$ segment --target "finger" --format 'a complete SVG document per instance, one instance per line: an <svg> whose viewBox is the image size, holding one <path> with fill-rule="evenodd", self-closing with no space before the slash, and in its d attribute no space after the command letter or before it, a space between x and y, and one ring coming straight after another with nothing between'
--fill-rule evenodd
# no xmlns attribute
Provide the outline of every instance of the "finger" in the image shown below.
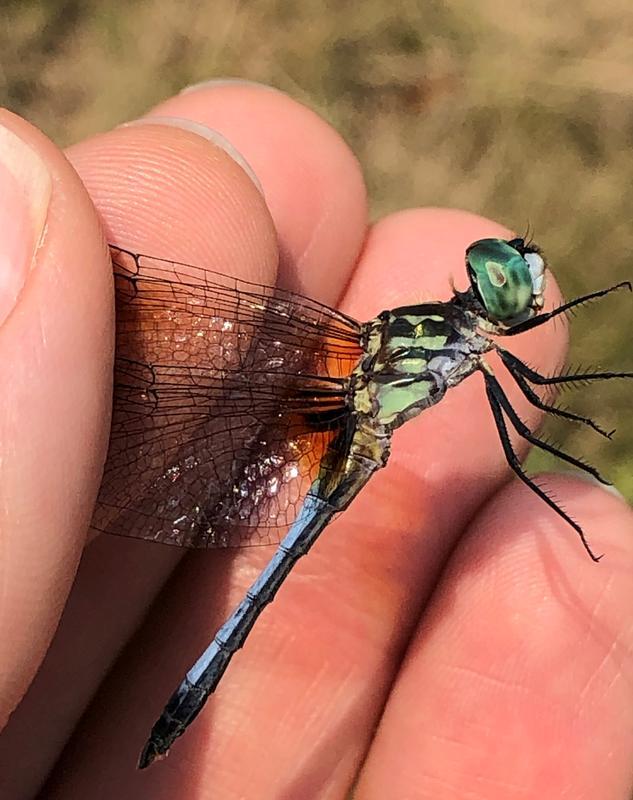
<svg viewBox="0 0 633 800"><path fill-rule="evenodd" d="M394 447L405 451L383 474L378 475L344 515L330 527L309 558L297 566L272 608L261 619L240 656L232 664L216 696L167 761L136 780L112 769L113 761L133 761L133 740L142 741L160 706L268 558L261 550L235 556L230 583L222 583L222 566L197 557L181 567L134 648L102 690L64 762L75 765L80 757L92 766L90 773L74 774L73 791L85 794L96 772L110 793L133 792L148 786L154 797L195 794L200 782L214 786L216 792L249 796L255 791L310 796L327 784L333 792L342 791L357 769L415 618L459 529L494 486L505 479L501 454L477 453L477 448L491 447L484 430L494 433L486 412L482 389L472 382L440 405L431 421L410 424ZM343 307L366 315L363 303L373 302L373 312L400 301L392 287L397 286L409 302L418 300L422 284L432 297L450 294L448 275L463 270L464 247L479 236L508 234L493 223L464 213L428 209L385 219L372 230ZM539 349L546 357L533 360L546 368L559 360L563 341L555 338L549 351L535 333L524 346L527 355ZM249 764L248 772L226 769L236 759ZM185 774L178 764L193 761L197 767ZM198 609L190 598L203 596L207 602ZM167 646L160 638L165 630L174 631ZM115 720L128 719L124 736ZM268 732L265 751L261 744L261 730ZM131 686L143 684L142 698ZM153 701L156 709L150 717L146 710ZM388 264L390 279L381 277Z"/></svg>
<svg viewBox="0 0 633 800"><path fill-rule="evenodd" d="M594 546L606 555L599 565L592 564L573 532L524 487L514 481L481 512L456 553L416 633L378 729L358 787L358 797L467 798L474 792L491 800L498 798L624 797L630 786L630 767L633 751L633 634L629 620L633 594L633 514L621 501L599 488L569 478L548 476L547 487L582 523Z"/></svg>
<svg viewBox="0 0 633 800"><path fill-rule="evenodd" d="M196 87L169 99L151 111L149 116L175 116L197 121L220 132L245 156L260 180L277 232L281 259L280 278L283 285L332 305L336 304L349 278L349 270L356 260L366 232L367 218L366 192L360 168L348 147L337 132L311 110L282 93L263 85L236 81L226 82L219 81Z"/></svg>
<svg viewBox="0 0 633 800"><path fill-rule="evenodd" d="M194 263L214 263L218 269L228 273L232 270L257 280L274 279L277 255L273 226L261 195L247 174L228 154L203 137L180 128L148 125L115 130L70 149L69 155L87 187L102 218L108 240L137 247L141 251L181 257ZM117 539L93 544L86 554L74 592L53 645L34 686L2 738L0 762L22 794L33 793L53 763L105 672L143 617L149 603L181 555L174 549L153 547ZM31 760L15 757L30 744L34 727L40 732L40 742Z"/></svg>
<svg viewBox="0 0 633 800"><path fill-rule="evenodd" d="M0 728L4 723L29 684L49 644L76 570L99 481L107 439L111 378L113 318L111 269L98 219L82 184L59 150L36 129L7 111L0 111L0 166L2 189L0 204L0 383L2 390L0 409L0 581L2 600L0 607L0 635L2 659L0 666Z"/></svg>
<svg viewBox="0 0 633 800"><path fill-rule="evenodd" d="M424 549L424 569L419 578L430 586L435 579L436 573L472 513L508 476L508 467L499 443L499 437L485 394L482 376L475 374L448 392L438 405L427 410L396 433L388 470L378 474L372 483L371 491L379 491L381 483L385 488L378 496L403 493L403 503L389 505L388 512L409 513L406 530L424 531L417 540ZM376 224L368 237L362 257L342 304L343 311L363 320L375 312L377 300L381 308L391 308L439 299L450 300L452 281L462 291L469 286L463 259L467 245L480 238L513 236L511 231L481 217L460 210L430 209L405 211L387 217ZM568 340L566 327L549 325L500 343L545 374L554 373L564 361ZM485 360L495 371L513 405L532 429L543 414L527 403L494 354L486 354ZM554 305L560 295L553 276L549 273L546 293L547 305ZM526 443L514 436L517 453L526 454ZM425 595L425 588L418 583L417 591Z"/></svg>
<svg viewBox="0 0 633 800"><path fill-rule="evenodd" d="M208 142L216 137L204 129L184 127L149 124L120 129L72 148L69 154L91 192L104 220L109 240L147 252L211 266L220 271L269 283L274 282L277 254L271 221L258 191L246 177L230 144L220 140L239 164ZM138 543L116 540L94 543L87 553L78 584L45 667L12 725L12 735L6 748L0 747L0 763L20 772L16 780L31 785L40 778L32 763L20 770L15 754L24 750L36 722L44 743L53 743L45 759L49 764L107 668L144 613L148 603L174 564L174 552ZM350 153L342 160L340 140L313 114L307 123L299 113L297 125L289 108L285 122L286 129L297 128L294 147L284 154L284 163L300 162L309 173L319 174L311 159L333 150L339 164L337 183L358 181L358 166ZM322 209L311 222L312 197L299 191L292 211L296 223L304 230L323 227ZM349 243L349 225L329 224L327 240L317 237L309 252L317 261L325 243L329 248L340 234ZM313 151L303 148L311 122L324 134L322 145ZM325 295L348 280L341 262L336 277L322 288ZM364 206L364 192L348 194L348 203ZM312 266L308 258L295 266L298 278ZM245 105L244 127L253 124L252 111ZM364 237L364 225L357 226L356 250ZM64 692L72 676L73 693ZM350 209L351 214L363 220L363 213ZM283 190L283 179L277 179L278 189ZM270 113L261 107L262 117Z"/></svg>

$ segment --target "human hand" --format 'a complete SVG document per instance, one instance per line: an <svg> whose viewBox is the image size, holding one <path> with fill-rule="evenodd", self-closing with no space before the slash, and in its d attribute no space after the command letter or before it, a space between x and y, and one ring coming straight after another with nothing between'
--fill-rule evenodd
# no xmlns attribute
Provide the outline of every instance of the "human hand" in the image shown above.
<svg viewBox="0 0 633 800"><path fill-rule="evenodd" d="M86 549L77 575L107 439L112 330L111 269L93 203L111 243L266 283L275 281L278 256L283 284L365 320L384 308L449 296L451 275L464 288L463 249L476 238L510 234L492 222L461 212L425 208L394 214L368 226L364 185L355 159L334 131L303 107L276 91L226 82L179 95L150 112L155 121L113 130L68 150L88 194L55 147L24 122L3 112L0 123L36 151L52 176L46 233L14 310L0 329L0 366L4 400L0 412L0 525L2 568L0 719L5 719L22 696L44 656L69 588L76 579L56 637L31 688L0 738L0 771L9 797L29 797L47 780L45 798L341 797L357 779L355 797L601 797L623 797L630 784L633 645L628 618L633 594L632 515L621 501L597 487L570 477L548 477L548 486L585 529L595 550L607 554L599 566L591 563L572 530L507 472L481 381L475 375L395 435L392 459L296 568L233 662L216 694L164 763L140 773L135 770L137 755L166 699L273 551L262 549L187 554L141 542L99 536ZM511 350L546 373L556 368L565 354L564 328L545 326L513 341ZM265 192L266 202L241 166L209 139L205 129L165 123L168 115L220 130L249 162ZM5 243L16 215L13 201L0 218ZM33 173L22 169L17 178L33 198ZM507 388L528 423L539 419Z"/></svg>

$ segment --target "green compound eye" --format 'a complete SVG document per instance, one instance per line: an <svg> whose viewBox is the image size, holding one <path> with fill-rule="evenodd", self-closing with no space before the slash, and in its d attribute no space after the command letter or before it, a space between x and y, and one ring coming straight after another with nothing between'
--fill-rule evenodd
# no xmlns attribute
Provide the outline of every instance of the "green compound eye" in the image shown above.
<svg viewBox="0 0 633 800"><path fill-rule="evenodd" d="M542 258L535 249L526 248L522 240L516 239L510 241L490 238L474 242L466 252L467 268L471 282L490 319L509 325L522 321L534 315L543 305L542 297L545 265Z"/></svg>

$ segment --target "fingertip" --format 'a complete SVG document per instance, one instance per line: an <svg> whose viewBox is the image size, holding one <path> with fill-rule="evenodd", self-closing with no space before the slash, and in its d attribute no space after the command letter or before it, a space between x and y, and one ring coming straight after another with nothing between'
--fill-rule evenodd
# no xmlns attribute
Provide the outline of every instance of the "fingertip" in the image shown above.
<svg viewBox="0 0 633 800"><path fill-rule="evenodd" d="M274 283L278 257L276 238L270 215L260 192L243 167L222 145L197 130L180 125L178 120L164 121L147 118L78 143L68 150L68 156L80 175L102 217L110 243L160 258L172 259L263 283Z"/></svg>
<svg viewBox="0 0 633 800"><path fill-rule="evenodd" d="M362 258L344 299L345 310L362 318L384 308L431 300L448 299L451 292L450 279L454 278L458 288L465 288L464 252L473 240L486 237L508 237L512 232L496 222L470 212L457 209L428 207L402 210L383 217L371 226L364 246ZM381 304L379 310L376 304L377 300Z"/></svg>
<svg viewBox="0 0 633 800"><path fill-rule="evenodd" d="M246 159L228 139L219 132L190 119L172 116L150 115L122 124L120 128L127 128L142 125L164 125L189 131L210 142L222 150L246 173L260 193L264 194L262 185L253 169Z"/></svg>
<svg viewBox="0 0 633 800"><path fill-rule="evenodd" d="M367 226L367 202L365 185L358 161L339 133L313 111L285 94L258 84L229 81L220 81L200 85L170 99L153 109L148 116L176 116L191 119L221 133L236 147L252 167L261 183L277 231L281 257L281 277L287 286L332 304L338 300L362 245Z"/></svg>
<svg viewBox="0 0 633 800"><path fill-rule="evenodd" d="M398 468L417 476L428 493L426 504L442 522L432 526L424 541L428 552L433 551L444 558L453 536L458 535L462 525L493 488L506 480L508 470L477 362L472 360L473 373L447 392L440 402L395 433L390 465L393 475ZM464 252L473 241L487 237L510 238L513 232L493 221L472 213L455 209L421 208L402 211L382 218L371 227L361 256L341 305L343 311L358 319L370 319L386 309L436 301L447 303L453 296L453 284L462 291L469 285ZM563 357L566 340L547 325L511 340L507 347L536 368L550 374ZM510 401L526 424L534 428L541 413L529 403L493 352L487 352L481 360L495 372ZM517 442L517 454L525 453L526 443ZM436 309L440 316L449 309L448 305Z"/></svg>
<svg viewBox="0 0 633 800"><path fill-rule="evenodd" d="M519 561L525 564L525 570L533 573L537 568L546 569L550 564L559 563L567 570L577 570L580 575L592 581L604 578L606 570L633 570L633 512L618 491L613 486L606 486L589 476L553 473L536 476L537 483L582 529L592 551L601 555L597 571L592 570L592 564L577 532L551 509L530 489L517 482L513 482L491 500L474 524L465 544L466 548L476 548L478 553L494 554L495 559Z"/></svg>
<svg viewBox="0 0 633 800"><path fill-rule="evenodd" d="M10 112L0 111L0 135L5 141L14 140L12 157L22 158L22 167L8 166L18 184L13 207L3 206L3 226L16 225L24 245L4 254L2 266L8 282L22 269L20 290L11 292L13 304L0 329L0 382L3 400L0 411L0 534L4 559L2 565L3 604L0 613L0 639L7 645L0 675L1 714L6 715L25 690L47 646L71 582L84 539L100 477L107 438L111 377L113 321L111 268L99 221L81 181L58 149L41 132ZM20 209L21 202L32 204L27 216L37 226L27 231ZM26 157L38 163L39 189L34 187L33 170L23 164Z"/></svg>
<svg viewBox="0 0 633 800"><path fill-rule="evenodd" d="M484 507L457 548L418 631L381 722L360 786L384 786L389 777L381 765L391 763L391 774L398 775L397 790L404 795L414 785L423 791L439 785L448 787L446 796L463 796L477 780L492 787L513 785L532 796L600 796L607 786L618 797L633 753L629 707L633 699L633 633L628 621L633 595L633 514L627 505L607 491L567 476L543 476L548 489L583 526L593 546L606 554L599 564L592 563L574 531L525 487L514 481Z"/></svg>

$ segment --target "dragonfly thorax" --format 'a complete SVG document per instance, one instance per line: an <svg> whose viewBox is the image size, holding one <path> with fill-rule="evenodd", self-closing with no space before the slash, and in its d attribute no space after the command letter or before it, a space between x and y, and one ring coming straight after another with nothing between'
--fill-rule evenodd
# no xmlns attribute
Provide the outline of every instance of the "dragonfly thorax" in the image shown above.
<svg viewBox="0 0 633 800"><path fill-rule="evenodd" d="M372 417L376 423L390 431L440 400L448 389L458 383L473 372L480 362L481 354L491 349L491 341L475 331L466 311L455 304L438 302L400 308L384 312L365 326L367 357L363 359L355 372L353 384L353 402L357 414Z"/></svg>

